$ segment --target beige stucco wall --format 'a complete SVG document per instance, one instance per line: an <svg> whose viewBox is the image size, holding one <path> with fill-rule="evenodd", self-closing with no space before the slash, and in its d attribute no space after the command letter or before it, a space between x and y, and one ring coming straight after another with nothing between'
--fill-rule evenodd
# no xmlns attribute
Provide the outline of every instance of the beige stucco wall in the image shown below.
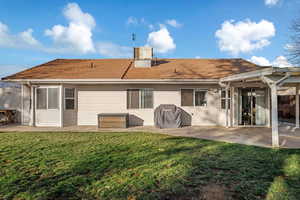
<svg viewBox="0 0 300 200"><path fill-rule="evenodd" d="M154 110L158 106L162 104L173 104L179 106L181 105L181 96L180 89L185 88L191 88L208 89L207 98L208 102L206 107L181 107L192 117L191 125L225 125L225 112L220 107L220 93L219 86L215 85L141 85L96 85L92 86L77 86L78 94L78 125L97 125L97 114L102 113L130 113L130 125L154 125ZM126 90L132 88L149 88L153 89L153 93L154 109L132 109L127 109L127 98Z"/></svg>

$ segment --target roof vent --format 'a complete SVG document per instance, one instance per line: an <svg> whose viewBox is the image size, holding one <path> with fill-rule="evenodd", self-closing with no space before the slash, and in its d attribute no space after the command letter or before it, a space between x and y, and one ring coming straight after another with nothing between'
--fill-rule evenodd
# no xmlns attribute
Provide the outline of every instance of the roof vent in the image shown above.
<svg viewBox="0 0 300 200"><path fill-rule="evenodd" d="M153 50L153 48L149 47L136 47L138 48L134 48L134 66L137 67L145 68L150 67L152 66Z"/></svg>

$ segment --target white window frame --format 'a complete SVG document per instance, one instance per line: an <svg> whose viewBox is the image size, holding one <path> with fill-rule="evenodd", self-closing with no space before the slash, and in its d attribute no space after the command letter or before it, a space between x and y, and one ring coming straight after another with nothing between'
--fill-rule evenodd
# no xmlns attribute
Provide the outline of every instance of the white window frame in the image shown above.
<svg viewBox="0 0 300 200"><path fill-rule="evenodd" d="M208 92L208 89L204 88L181 88L180 91L180 106L183 107L192 107L201 108L206 107L208 106L207 95L205 98L206 98L206 105L204 106L196 106L196 94L195 96L196 91L204 91L206 92L206 96ZM182 94L182 90L193 90L193 105L191 106L182 106L182 100L181 96Z"/></svg>
<svg viewBox="0 0 300 200"><path fill-rule="evenodd" d="M40 87L36 87L35 90L35 106L36 110L60 110L61 106L60 107L61 97L60 90L60 86L38 86ZM48 90L49 88L58 89L58 108L53 109L49 109L49 105L48 100L49 102L48 94ZM38 102L37 95L37 90L40 89L46 89L47 92L46 93L47 97L46 95L46 109L38 109L38 105L37 107Z"/></svg>
<svg viewBox="0 0 300 200"><path fill-rule="evenodd" d="M231 97L232 93L231 95L231 91L232 90L228 89L228 95L230 92L230 94L227 98L226 91L226 89L225 88L221 88L220 93L220 106L221 110L226 110L226 109L226 105L225 107L225 108L222 108L222 100L225 100L225 106L226 104L226 101L228 101L228 109L231 109ZM224 91L225 93L225 97L222 97L222 92Z"/></svg>
<svg viewBox="0 0 300 200"><path fill-rule="evenodd" d="M77 93L76 88L69 87L65 87L64 90L64 110L69 111L67 110L73 111L77 109L76 102L76 91ZM74 109L66 109L66 99L72 99L73 100L74 98ZM66 96L66 89L74 89L74 97L73 98L67 97Z"/></svg>
<svg viewBox="0 0 300 200"><path fill-rule="evenodd" d="M126 109L131 110L138 110L142 109L140 110L154 109L154 89L152 88L127 88L126 90L126 94L127 96L128 94L128 90L139 90L139 105L138 107L140 108L128 108L128 102L126 102ZM141 105L142 98L141 94L141 90L151 90L152 92L152 108L142 108ZM128 97L126 96L126 101L128 101Z"/></svg>

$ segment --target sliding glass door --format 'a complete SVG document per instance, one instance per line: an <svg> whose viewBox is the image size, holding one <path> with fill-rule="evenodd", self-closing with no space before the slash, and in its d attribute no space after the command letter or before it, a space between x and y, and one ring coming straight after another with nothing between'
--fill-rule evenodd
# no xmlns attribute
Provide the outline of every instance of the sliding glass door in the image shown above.
<svg viewBox="0 0 300 200"><path fill-rule="evenodd" d="M266 125L266 91L265 89L255 88L240 88L239 91L239 125L250 126L255 126L253 125L262 126Z"/></svg>

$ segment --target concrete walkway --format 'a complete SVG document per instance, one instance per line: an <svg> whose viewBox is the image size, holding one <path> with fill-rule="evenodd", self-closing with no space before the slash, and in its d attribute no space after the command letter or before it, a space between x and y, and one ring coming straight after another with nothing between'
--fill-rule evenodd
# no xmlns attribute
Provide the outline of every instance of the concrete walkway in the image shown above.
<svg viewBox="0 0 300 200"><path fill-rule="evenodd" d="M232 143L236 143L250 145L265 147L271 147L271 128L248 128L244 127L234 128L212 127L207 127L197 126L187 127L176 129L158 129L154 127L150 126L137 127L133 127L126 129L99 129L95 126L74 126L61 128L53 127L34 127L15 125L10 125L6 126L0 126L0 132L33 132L31 131L40 132L109 132L107 131L116 132L147 132L160 133L175 136L180 136L198 138ZM279 128L280 136L280 146L283 148L300 148L300 130L289 126L282 126Z"/></svg>

